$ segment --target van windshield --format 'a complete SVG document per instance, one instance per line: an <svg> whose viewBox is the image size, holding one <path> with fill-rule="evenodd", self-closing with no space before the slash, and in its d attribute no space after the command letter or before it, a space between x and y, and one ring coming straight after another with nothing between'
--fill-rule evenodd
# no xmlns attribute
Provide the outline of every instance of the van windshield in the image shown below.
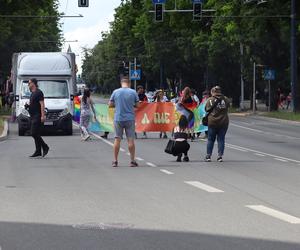
<svg viewBox="0 0 300 250"><path fill-rule="evenodd" d="M37 82L40 90L44 93L44 98L53 99L65 99L69 98L69 94L67 81L49 80L42 80ZM27 99L31 98L30 97L31 93L28 86L28 81L24 81L22 85L22 98Z"/></svg>

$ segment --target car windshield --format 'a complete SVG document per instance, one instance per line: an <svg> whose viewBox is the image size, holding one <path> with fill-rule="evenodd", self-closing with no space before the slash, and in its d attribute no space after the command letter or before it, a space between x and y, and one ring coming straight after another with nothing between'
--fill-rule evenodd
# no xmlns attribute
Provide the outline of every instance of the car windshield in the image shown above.
<svg viewBox="0 0 300 250"><path fill-rule="evenodd" d="M40 90L44 93L44 98L53 99L55 99L68 98L69 94L68 93L68 88L67 81L46 80L42 80L37 82ZM24 81L22 85L22 98L26 99L30 97L31 93L28 86L28 81Z"/></svg>

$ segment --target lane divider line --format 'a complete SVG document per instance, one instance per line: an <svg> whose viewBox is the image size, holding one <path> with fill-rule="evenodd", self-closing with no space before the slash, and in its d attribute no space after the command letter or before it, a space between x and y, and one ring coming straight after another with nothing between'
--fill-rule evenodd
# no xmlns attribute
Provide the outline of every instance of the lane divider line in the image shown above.
<svg viewBox="0 0 300 250"><path fill-rule="evenodd" d="M275 160L283 162L287 162L289 161L284 159L278 158L274 158Z"/></svg>
<svg viewBox="0 0 300 250"><path fill-rule="evenodd" d="M145 160L139 157L136 157L136 160L141 161L145 161Z"/></svg>
<svg viewBox="0 0 300 250"><path fill-rule="evenodd" d="M263 157L265 157L265 155L264 154L256 153L255 154L255 155Z"/></svg>
<svg viewBox="0 0 300 250"><path fill-rule="evenodd" d="M288 214L271 208L261 205L246 205L246 207L256 211L270 216L283 221L287 222L291 224L300 224L300 218L293 216Z"/></svg>
<svg viewBox="0 0 300 250"><path fill-rule="evenodd" d="M200 182L198 181L185 181L183 182L187 184L195 187L210 193L224 193L224 191L208 185Z"/></svg>
<svg viewBox="0 0 300 250"><path fill-rule="evenodd" d="M264 154L265 156L269 156L273 158L276 158L286 160L291 162L298 163L300 164L300 161L284 157L283 157L276 155L271 154L256 150L235 145L226 143L226 146L231 146L242 149L247 150L254 153Z"/></svg>
<svg viewBox="0 0 300 250"><path fill-rule="evenodd" d="M160 171L168 175L173 175L174 173L164 169L160 169Z"/></svg>
<svg viewBox="0 0 300 250"><path fill-rule="evenodd" d="M154 164L149 162L146 162L147 165L151 167L158 167Z"/></svg>
<svg viewBox="0 0 300 250"><path fill-rule="evenodd" d="M227 147L238 151L245 152L249 152L246 150L235 147L229 146Z"/></svg>

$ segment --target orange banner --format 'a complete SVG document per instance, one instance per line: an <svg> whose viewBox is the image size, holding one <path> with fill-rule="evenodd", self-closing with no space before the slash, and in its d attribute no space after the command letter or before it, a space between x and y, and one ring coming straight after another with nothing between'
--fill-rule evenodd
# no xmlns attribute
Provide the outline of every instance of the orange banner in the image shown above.
<svg viewBox="0 0 300 250"><path fill-rule="evenodd" d="M141 103L140 106L136 112L136 132L145 132L149 131L156 132L166 132L171 131L175 126L177 118L174 110L174 104L169 102L167 103Z"/></svg>

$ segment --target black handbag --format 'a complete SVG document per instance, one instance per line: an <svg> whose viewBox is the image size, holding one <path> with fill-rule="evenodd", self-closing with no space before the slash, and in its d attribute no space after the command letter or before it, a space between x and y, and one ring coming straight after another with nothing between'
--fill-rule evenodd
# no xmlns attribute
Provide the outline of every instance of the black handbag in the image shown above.
<svg viewBox="0 0 300 250"><path fill-rule="evenodd" d="M165 149L165 153L172 154L173 154L174 149L176 141L175 143L175 140L171 139L170 138Z"/></svg>
<svg viewBox="0 0 300 250"><path fill-rule="evenodd" d="M209 115L214 109L218 104L219 103L221 102L221 98L217 98L216 97L217 101L215 101L211 108L210 107L210 111L209 109L206 114L202 119L202 125L207 126L208 126L208 117Z"/></svg>

